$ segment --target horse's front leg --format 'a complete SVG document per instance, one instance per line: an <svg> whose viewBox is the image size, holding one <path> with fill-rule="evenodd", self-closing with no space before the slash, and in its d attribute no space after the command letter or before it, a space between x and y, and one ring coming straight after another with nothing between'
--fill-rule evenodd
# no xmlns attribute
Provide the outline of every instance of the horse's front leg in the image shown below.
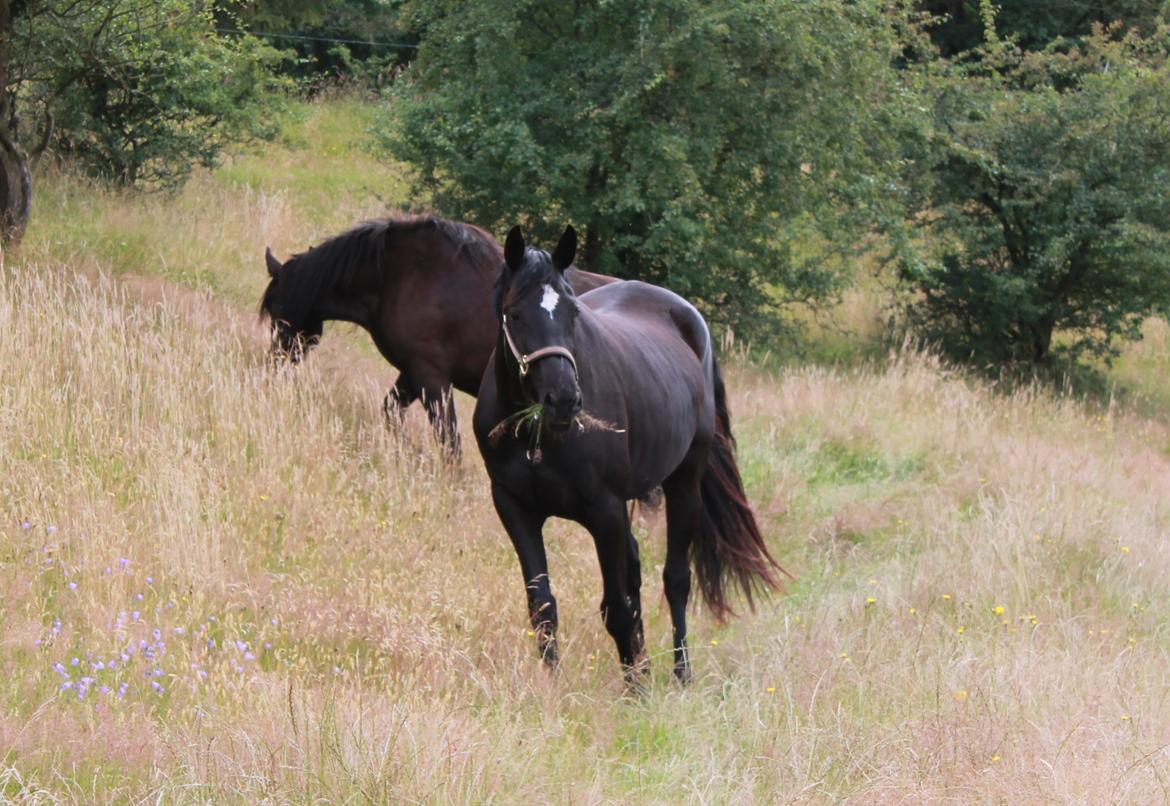
<svg viewBox="0 0 1170 806"><path fill-rule="evenodd" d="M635 687L641 685L649 666L645 651L643 625L640 598L640 566L636 544L630 530L628 514L623 500L616 499L591 507L589 520L585 525L594 539L603 578L603 595L601 611L605 627L615 642L627 683Z"/></svg>
<svg viewBox="0 0 1170 806"><path fill-rule="evenodd" d="M547 666L555 668L557 661L557 647L556 642L557 616L556 601L551 592L546 556L541 529L545 518L529 511L498 483L492 482L492 498L498 515L508 534L520 562L525 584L529 617L536 639L538 651Z"/></svg>

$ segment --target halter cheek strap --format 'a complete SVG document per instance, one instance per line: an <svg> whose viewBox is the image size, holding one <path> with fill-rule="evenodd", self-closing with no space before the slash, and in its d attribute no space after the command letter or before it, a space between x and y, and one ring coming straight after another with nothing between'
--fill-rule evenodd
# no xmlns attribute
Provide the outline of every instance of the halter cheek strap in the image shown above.
<svg viewBox="0 0 1170 806"><path fill-rule="evenodd" d="M548 346L540 348L529 354L524 354L519 351L512 337L508 327L506 315L502 315L502 329L508 346L519 366L519 374L522 379L527 375L530 365L538 360L553 356L560 356L566 358L572 366L575 374L577 373L577 365L571 352L566 348L558 346Z"/></svg>

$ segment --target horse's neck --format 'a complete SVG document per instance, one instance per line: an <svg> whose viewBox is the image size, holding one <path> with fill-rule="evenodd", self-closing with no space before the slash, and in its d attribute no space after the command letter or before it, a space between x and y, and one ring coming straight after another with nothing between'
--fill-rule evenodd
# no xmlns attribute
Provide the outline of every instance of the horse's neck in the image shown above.
<svg viewBox="0 0 1170 806"><path fill-rule="evenodd" d="M380 288L377 273L372 266L367 265L355 271L348 281L339 284L313 302L315 312L319 318L324 320L345 321L369 328L376 313Z"/></svg>

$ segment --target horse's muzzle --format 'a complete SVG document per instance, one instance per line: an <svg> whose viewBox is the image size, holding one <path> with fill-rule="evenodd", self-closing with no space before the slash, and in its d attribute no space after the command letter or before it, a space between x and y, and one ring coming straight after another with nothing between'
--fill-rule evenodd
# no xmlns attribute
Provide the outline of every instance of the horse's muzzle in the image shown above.
<svg viewBox="0 0 1170 806"><path fill-rule="evenodd" d="M565 432L572 426L582 409L582 400L579 392L567 399L555 399L552 394L547 395L544 402L546 422L549 428L555 432Z"/></svg>

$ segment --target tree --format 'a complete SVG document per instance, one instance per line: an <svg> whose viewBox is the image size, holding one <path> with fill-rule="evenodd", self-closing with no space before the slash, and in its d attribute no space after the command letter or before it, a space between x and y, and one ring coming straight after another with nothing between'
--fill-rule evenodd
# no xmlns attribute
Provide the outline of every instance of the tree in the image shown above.
<svg viewBox="0 0 1170 806"><path fill-rule="evenodd" d="M856 243L887 200L894 130L887 121L901 103L893 63L900 51L889 20L871 0L844 4L822 0L664 0L621 3L579 0L570 6L551 0L452 0L413 4L411 26L424 32L419 55L394 92L391 122L385 133L390 152L417 169L416 189L429 195L440 211L501 231L519 220L539 239L551 239L570 221L584 230L583 263L592 270L660 282L696 301L716 320L741 324L771 322L784 303L821 300L842 282L837 245Z"/></svg>
<svg viewBox="0 0 1170 806"><path fill-rule="evenodd" d="M919 235L900 242L900 273L915 293L908 307L912 323L953 355L982 364L1047 363L1057 351L1073 359L1086 354L1113 355L1115 338L1138 338L1143 319L1170 306L1170 40L1164 27L1147 39L1119 28L1098 28L1080 45L1027 53L995 38L974 62L947 65L928 75L925 88L934 121L923 158L908 180L918 186Z"/></svg>
<svg viewBox="0 0 1170 806"><path fill-rule="evenodd" d="M23 146L18 104L18 89L21 79L19 66L22 50L17 38L18 22L29 13L28 3L21 0L0 0L0 244L18 243L26 228L31 204L31 164L43 151L52 132L52 119L46 109L44 113L44 134L39 144L30 152Z"/></svg>
<svg viewBox="0 0 1170 806"><path fill-rule="evenodd" d="M269 67L276 53L251 38L225 41L215 36L209 2L201 0L0 0L0 242L18 242L27 224L32 191L31 162L48 144L56 117L57 145L70 151L97 173L130 182L148 180L160 185L174 185L195 163L210 164L226 142L272 133L271 123L265 119ZM30 152L21 143L34 139L38 143Z"/></svg>
<svg viewBox="0 0 1170 806"><path fill-rule="evenodd" d="M184 182L194 166L214 167L225 145L273 137L276 132L276 91L280 83L271 75L280 53L251 37L221 37L216 35L211 3L194 0L109 0L94 6L92 13L70 20L43 14L31 24L28 35L57 56L43 70L44 79L28 89L29 98L41 99L56 112L58 146L93 175L123 183L156 188L172 188Z"/></svg>

